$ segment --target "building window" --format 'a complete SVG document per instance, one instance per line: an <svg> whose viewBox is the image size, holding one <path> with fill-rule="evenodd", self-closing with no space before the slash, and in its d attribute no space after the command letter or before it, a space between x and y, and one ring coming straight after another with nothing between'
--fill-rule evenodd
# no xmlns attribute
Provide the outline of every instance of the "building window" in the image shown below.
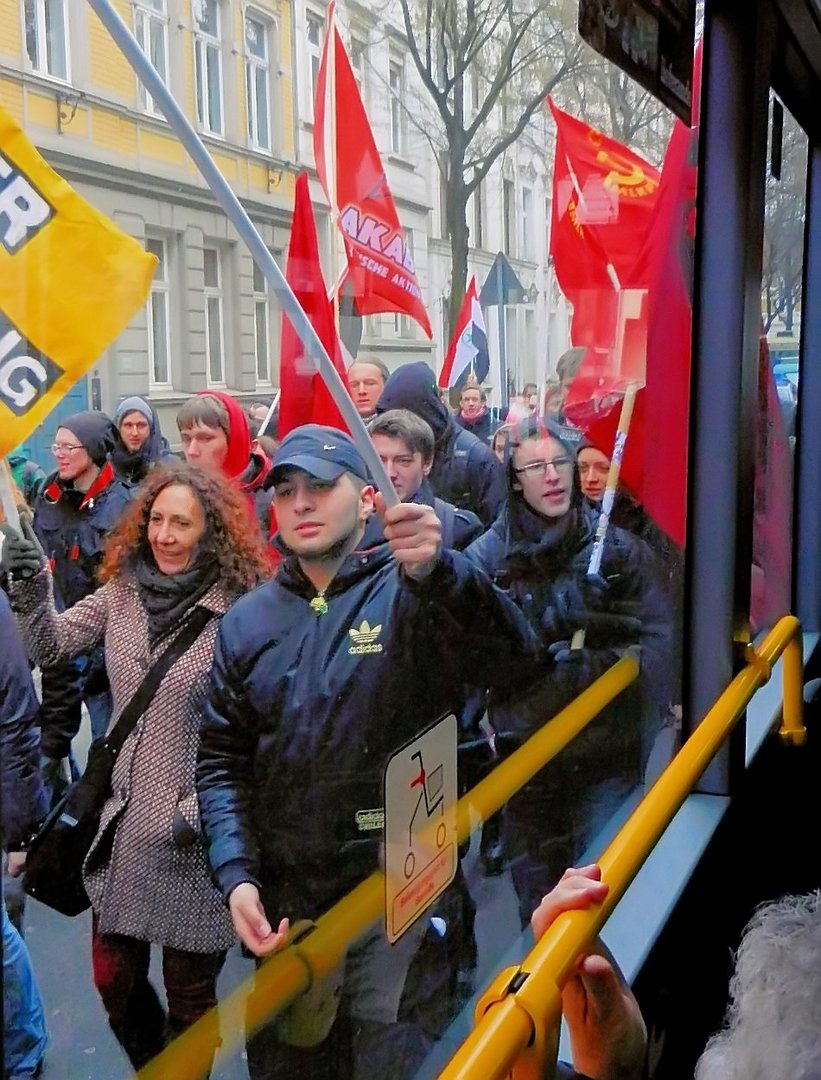
<svg viewBox="0 0 821 1080"><path fill-rule="evenodd" d="M270 76L269 53L269 24L250 14L245 15L245 25L246 60L245 64L249 138L252 146L265 151L271 151L270 108Z"/></svg>
<svg viewBox="0 0 821 1080"><path fill-rule="evenodd" d="M524 309L524 322L525 354L530 358L537 356L536 327L535 312L533 308L528 307ZM546 349L545 345L542 349Z"/></svg>
<svg viewBox="0 0 821 1080"><path fill-rule="evenodd" d="M309 9L306 13L306 37L308 62L307 67L310 81L306 89L306 115L311 121L314 115L314 102L323 46L325 29L323 16Z"/></svg>
<svg viewBox="0 0 821 1080"><path fill-rule="evenodd" d="M533 259L534 244L535 238L535 229L533 219L533 202L531 189L527 188L522 188L522 245L521 250L524 258L529 259Z"/></svg>
<svg viewBox="0 0 821 1080"><path fill-rule="evenodd" d="M509 255L515 255L515 239L516 231L515 208L515 192L513 180L503 179L503 240L505 253Z"/></svg>
<svg viewBox="0 0 821 1080"><path fill-rule="evenodd" d="M440 237L445 240L449 235L448 204L448 182L449 172L447 151L440 151L437 155L438 160L439 198L439 215Z"/></svg>
<svg viewBox="0 0 821 1080"><path fill-rule="evenodd" d="M367 43L362 39L355 36L351 36L350 60L356 83L363 101L365 101L367 81L366 76L367 52Z"/></svg>
<svg viewBox="0 0 821 1080"><path fill-rule="evenodd" d="M219 0L192 0L195 24L195 72L197 119L204 130L213 134L223 134L223 98L221 42L221 17Z"/></svg>
<svg viewBox="0 0 821 1080"><path fill-rule="evenodd" d="M480 76L478 72L473 72L469 74L469 91L471 111L474 116L479 111L480 103Z"/></svg>
<svg viewBox="0 0 821 1080"><path fill-rule="evenodd" d="M391 58L389 65L390 116L390 144L391 152L398 155L403 155L406 151L406 119L403 104L405 97L405 72L404 63L399 58Z"/></svg>
<svg viewBox="0 0 821 1080"><path fill-rule="evenodd" d="M170 336L169 332L170 316L170 279L168 261L168 246L165 240L149 238L146 242L146 250L157 257L158 261L150 291L148 305L148 331L149 383L151 387L171 387L170 356Z"/></svg>
<svg viewBox="0 0 821 1080"><path fill-rule="evenodd" d="M25 16L26 48L33 69L39 72L65 81L69 80L69 51L66 0L25 0L24 10Z"/></svg>
<svg viewBox="0 0 821 1080"><path fill-rule="evenodd" d="M207 362L207 381L209 385L225 385L225 361L223 319L223 282L221 253L218 248L205 247L203 251L204 259L205 335L205 347Z"/></svg>
<svg viewBox="0 0 821 1080"><path fill-rule="evenodd" d="M470 241L473 247L479 249L484 248L484 212L482 188L481 182L474 190L472 198L472 225Z"/></svg>
<svg viewBox="0 0 821 1080"><path fill-rule="evenodd" d="M270 307L267 283L263 274L259 267L253 262L253 296L254 318L254 336L257 382L271 383L272 379L271 373L270 326Z"/></svg>
<svg viewBox="0 0 821 1080"><path fill-rule="evenodd" d="M168 78L168 23L166 7L166 0L142 0L134 8L135 28L135 35L142 49L166 85ZM162 115L151 97L138 78L138 96L141 107L151 114Z"/></svg>

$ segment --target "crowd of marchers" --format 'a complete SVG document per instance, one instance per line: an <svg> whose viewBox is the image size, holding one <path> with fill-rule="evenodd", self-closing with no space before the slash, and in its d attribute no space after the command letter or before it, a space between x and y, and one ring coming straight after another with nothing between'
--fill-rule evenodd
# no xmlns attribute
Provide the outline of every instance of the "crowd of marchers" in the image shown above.
<svg viewBox="0 0 821 1080"><path fill-rule="evenodd" d="M654 742L676 717L680 555L627 492L619 492L598 571L589 571L609 460L563 424L560 407L545 414L528 386L503 417L488 407L484 389L468 381L454 410L425 363L407 364L390 374L379 361L363 358L349 368L349 391L401 502L388 508L352 438L337 429L305 424L277 440L275 416L261 403L245 409L226 392L208 391L189 397L176 417L181 455L173 454L148 400L129 396L108 416L85 411L63 419L51 447L57 468L46 477L22 457L9 460L30 513L2 525L3 843L13 875L21 873L26 843L46 811L82 771L73 749L86 705L94 739L105 736L196 612L202 627L154 692L115 762L110 793L82 872L93 913L91 969L110 1027L136 1070L217 1003L217 977L236 939L258 964L288 941L292 922L318 917L380 865L382 776L391 753L448 712L459 718L459 784L464 793L628 652L639 660L639 678L483 827L480 862L484 875L510 874L523 926L618 808L641 790ZM348 949L327 1028L311 1041L299 1033L307 1010L246 1033L251 1079L413 1076L474 986L476 909L471 886L462 871L437 903L438 920L421 919L392 947L375 926ZM41 1066L47 1040L37 986L21 936L22 904L7 877L14 925L4 907L4 974L14 982L16 1008L5 1011L7 1076L30 1076ZM151 946L162 948L165 1004L148 979ZM380 648L354 649L365 631ZM32 686L31 667L41 671L39 700Z"/></svg>

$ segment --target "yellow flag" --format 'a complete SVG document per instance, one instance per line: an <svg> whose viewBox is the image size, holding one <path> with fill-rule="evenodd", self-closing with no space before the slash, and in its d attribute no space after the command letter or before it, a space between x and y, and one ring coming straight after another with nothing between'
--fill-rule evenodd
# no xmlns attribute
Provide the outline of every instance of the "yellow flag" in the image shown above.
<svg viewBox="0 0 821 1080"><path fill-rule="evenodd" d="M157 259L84 200L43 159L11 117L0 106L0 456L24 440L111 343L145 301Z"/></svg>

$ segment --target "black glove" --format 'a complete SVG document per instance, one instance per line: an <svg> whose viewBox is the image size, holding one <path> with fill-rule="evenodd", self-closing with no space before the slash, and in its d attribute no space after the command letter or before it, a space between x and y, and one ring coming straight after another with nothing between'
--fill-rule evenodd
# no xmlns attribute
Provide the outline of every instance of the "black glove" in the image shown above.
<svg viewBox="0 0 821 1080"><path fill-rule="evenodd" d="M6 522L0 526L3 535L2 552L0 556L0 570L14 578L24 579L34 576L46 565L46 558L42 547L34 532L30 519L23 514L20 518L20 532Z"/></svg>
<svg viewBox="0 0 821 1080"><path fill-rule="evenodd" d="M559 681L570 685L577 693L591 684L603 670L601 663L594 650L585 647L573 649L569 641L559 641L548 647L548 656L553 660L555 676Z"/></svg>
<svg viewBox="0 0 821 1080"><path fill-rule="evenodd" d="M555 641L570 638L576 630L586 628L592 618L607 609L607 582L599 575L580 574L571 578L567 578L555 585L552 591L552 602L545 610L542 617L542 625L547 637Z"/></svg>

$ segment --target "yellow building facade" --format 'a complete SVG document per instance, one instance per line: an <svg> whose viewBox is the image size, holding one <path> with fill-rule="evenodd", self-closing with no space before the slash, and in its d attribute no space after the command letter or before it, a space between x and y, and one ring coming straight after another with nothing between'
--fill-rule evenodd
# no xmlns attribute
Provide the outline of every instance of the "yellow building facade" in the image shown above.
<svg viewBox="0 0 821 1080"><path fill-rule="evenodd" d="M278 379L279 320L267 298L263 281L173 132L90 7L79 0L0 0L0 102L19 122L50 163L85 197L158 255L160 263L149 303L100 361L91 377L89 401L109 412L123 395L148 393L158 409L165 433L175 442L174 416L181 400L196 390L214 386L250 399L271 393ZM277 258L287 249L293 199L297 133L293 12L287 0L117 0L115 7L153 61Z"/></svg>

